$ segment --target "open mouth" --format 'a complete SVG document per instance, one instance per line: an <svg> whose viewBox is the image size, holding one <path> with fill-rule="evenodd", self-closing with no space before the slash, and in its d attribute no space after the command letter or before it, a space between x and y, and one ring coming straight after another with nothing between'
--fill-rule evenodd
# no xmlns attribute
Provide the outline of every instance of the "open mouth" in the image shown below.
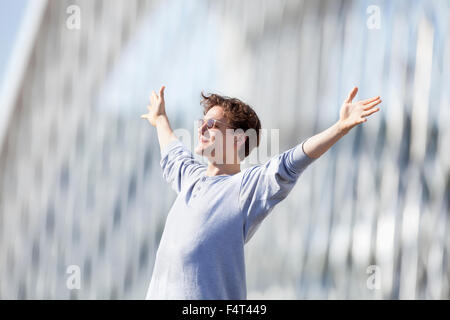
<svg viewBox="0 0 450 320"><path fill-rule="evenodd" d="M202 143L205 143L210 141L210 139L203 136L201 136L200 139Z"/></svg>

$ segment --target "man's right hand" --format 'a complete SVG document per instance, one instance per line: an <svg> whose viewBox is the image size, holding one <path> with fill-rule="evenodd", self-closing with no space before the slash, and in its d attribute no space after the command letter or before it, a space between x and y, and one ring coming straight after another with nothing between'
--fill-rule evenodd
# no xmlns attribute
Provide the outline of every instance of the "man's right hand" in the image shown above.
<svg viewBox="0 0 450 320"><path fill-rule="evenodd" d="M147 106L148 112L148 113L141 116L141 118L146 119L150 122L151 125L156 127L158 118L166 117L165 107L164 92L165 86L162 86L159 92L159 96L154 92L156 91L152 91L150 99L150 105Z"/></svg>

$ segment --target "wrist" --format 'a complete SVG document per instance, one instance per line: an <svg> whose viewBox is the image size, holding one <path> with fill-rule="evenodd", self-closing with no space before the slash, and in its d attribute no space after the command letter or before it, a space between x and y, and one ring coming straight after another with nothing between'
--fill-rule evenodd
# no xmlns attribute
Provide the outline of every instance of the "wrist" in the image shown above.
<svg viewBox="0 0 450 320"><path fill-rule="evenodd" d="M345 127L341 121L339 120L338 120L335 125L337 132L337 134L341 137L347 134L349 130L345 128Z"/></svg>
<svg viewBox="0 0 450 320"><path fill-rule="evenodd" d="M155 120L155 122L156 126L160 125L162 123L167 123L168 121L167 115L165 114L161 114L163 115L158 115Z"/></svg>

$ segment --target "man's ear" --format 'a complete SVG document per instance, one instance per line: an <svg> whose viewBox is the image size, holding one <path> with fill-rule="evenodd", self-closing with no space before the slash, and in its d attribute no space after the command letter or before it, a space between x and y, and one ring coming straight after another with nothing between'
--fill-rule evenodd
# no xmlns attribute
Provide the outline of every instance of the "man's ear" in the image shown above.
<svg viewBox="0 0 450 320"><path fill-rule="evenodd" d="M247 137L245 134L240 134L236 137L237 143L238 156L241 161L245 158L245 144Z"/></svg>

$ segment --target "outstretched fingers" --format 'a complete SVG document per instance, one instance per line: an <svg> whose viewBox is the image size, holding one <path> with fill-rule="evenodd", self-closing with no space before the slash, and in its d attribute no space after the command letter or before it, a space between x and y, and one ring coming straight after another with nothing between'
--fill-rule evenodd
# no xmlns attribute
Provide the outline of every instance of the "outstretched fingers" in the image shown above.
<svg viewBox="0 0 450 320"><path fill-rule="evenodd" d="M358 124L360 124L365 122L368 120L364 117L361 117L357 123Z"/></svg>
<svg viewBox="0 0 450 320"><path fill-rule="evenodd" d="M366 111L361 114L362 117L366 117L372 115L374 113L379 111L381 109L379 108L373 108L373 109Z"/></svg>
<svg viewBox="0 0 450 320"><path fill-rule="evenodd" d="M157 96L155 91L153 89L150 96L150 104L152 104L157 100Z"/></svg>
<svg viewBox="0 0 450 320"><path fill-rule="evenodd" d="M359 102L362 103L364 105L368 104L381 98L379 97L381 96L376 96L368 99L362 100Z"/></svg>
<svg viewBox="0 0 450 320"><path fill-rule="evenodd" d="M383 101L379 98L375 100L370 103L366 104L363 109L364 110L366 111L371 109L375 106L381 103Z"/></svg>

